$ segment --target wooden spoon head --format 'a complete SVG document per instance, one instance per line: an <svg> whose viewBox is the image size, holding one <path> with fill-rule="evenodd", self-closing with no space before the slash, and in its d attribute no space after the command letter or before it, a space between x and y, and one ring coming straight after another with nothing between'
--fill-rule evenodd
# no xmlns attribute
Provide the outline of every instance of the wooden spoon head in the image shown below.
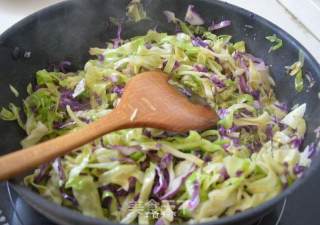
<svg viewBox="0 0 320 225"><path fill-rule="evenodd" d="M178 132L186 132L190 130L202 130L210 128L216 124L217 120L217 115L212 109L199 105L191 103L189 100L168 83L168 75L159 71L151 71L139 74L133 77L126 86L120 102L116 109L117 112L126 114L129 119L132 127L149 127Z"/></svg>

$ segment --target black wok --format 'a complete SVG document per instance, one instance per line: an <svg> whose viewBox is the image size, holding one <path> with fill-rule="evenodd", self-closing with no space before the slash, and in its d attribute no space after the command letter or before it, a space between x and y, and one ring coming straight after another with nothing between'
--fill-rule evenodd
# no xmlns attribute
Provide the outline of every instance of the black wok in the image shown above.
<svg viewBox="0 0 320 225"><path fill-rule="evenodd" d="M11 28L0 37L0 88L2 92L0 96L0 106L6 106L10 101L21 105L21 101L15 99L7 86L11 84L19 90L22 98L26 96L25 88L29 82L33 80L35 71L43 68L47 68L49 64L57 63L63 60L68 60L72 62L75 69L81 69L89 58L88 49L94 46L101 47L105 46L105 41L115 37L116 27L108 25L109 16L121 18L125 15L125 8L128 2L124 0L80 0L64 2L45 9L26 18ZM308 130L304 144L308 144L314 140L313 130L320 125L318 117L320 113L320 108L318 96L320 80L320 66L312 56L294 38L272 23L250 12L223 2L204 0L193 1L189 0L146 0L145 5L150 19L131 26L126 26L122 37L127 38L137 35L144 34L147 30L156 27L159 31L174 32L174 26L168 25L162 13L163 10L170 10L176 12L177 17L183 18L188 4L194 4L208 24L213 19L218 21L222 19L231 19L233 24L231 27L224 29L221 33L233 35L233 40L244 40L247 44L249 51L255 55L264 59L271 66L271 71L276 83L276 94L280 100L286 102L291 106L297 103L307 102L306 118L308 126ZM80 225L92 225L113 224L113 223L84 216L77 212L57 205L43 198L29 189L19 184L19 178L11 182L15 190L35 209L57 223L65 225L75 224ZM315 174L320 164L320 156L314 159L312 166L301 179L297 180L294 184L279 195L261 206L240 213L236 215L220 219L216 221L202 224L223 225L246 225L250 224L269 212L287 196L291 194ZM298 59L298 52L300 48L305 56L305 63L304 70L311 74L317 82L310 91L297 94L294 88L294 82L292 77L286 75L284 66L290 65ZM1 155L20 147L19 142L25 135L15 123L0 121L0 143ZM284 42L284 47L271 54L267 53L270 45L264 37L276 33ZM31 51L31 58L25 58L23 55L25 51Z"/></svg>

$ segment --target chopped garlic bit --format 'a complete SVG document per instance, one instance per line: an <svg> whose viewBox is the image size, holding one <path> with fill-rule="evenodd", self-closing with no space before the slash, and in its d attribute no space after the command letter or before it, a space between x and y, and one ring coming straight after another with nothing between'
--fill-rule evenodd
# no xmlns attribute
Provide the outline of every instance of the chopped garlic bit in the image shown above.
<svg viewBox="0 0 320 225"><path fill-rule="evenodd" d="M9 87L11 91L15 96L16 97L20 96L19 95L19 93L16 88L11 85L9 85Z"/></svg>
<svg viewBox="0 0 320 225"><path fill-rule="evenodd" d="M74 93L73 91L72 97L75 98L81 94L81 93L85 91L85 79L81 79L80 81L75 88Z"/></svg>
<svg viewBox="0 0 320 225"><path fill-rule="evenodd" d="M137 107L133 112L130 118L130 121L134 121L137 115L138 111Z"/></svg>

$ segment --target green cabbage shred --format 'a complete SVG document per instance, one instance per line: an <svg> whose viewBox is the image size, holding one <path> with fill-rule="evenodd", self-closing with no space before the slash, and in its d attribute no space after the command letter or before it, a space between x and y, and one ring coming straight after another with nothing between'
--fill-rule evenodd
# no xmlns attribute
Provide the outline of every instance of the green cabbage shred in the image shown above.
<svg viewBox="0 0 320 225"><path fill-rule="evenodd" d="M276 34L274 34L270 36L266 36L266 38L269 42L273 44L269 49L268 51L269 53L273 51L275 51L282 47L283 45L283 41L281 39L276 36Z"/></svg>
<svg viewBox="0 0 320 225"><path fill-rule="evenodd" d="M303 72L304 60L304 56L302 52L303 51L299 51L299 60L293 64L291 66L287 67L288 74L295 77L295 83L294 81L296 91L299 92L303 91L304 87Z"/></svg>

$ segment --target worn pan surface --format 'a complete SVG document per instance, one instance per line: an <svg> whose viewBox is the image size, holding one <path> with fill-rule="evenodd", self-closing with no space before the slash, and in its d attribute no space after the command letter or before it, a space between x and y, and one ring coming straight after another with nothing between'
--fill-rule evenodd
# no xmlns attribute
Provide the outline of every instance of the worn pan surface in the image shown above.
<svg viewBox="0 0 320 225"><path fill-rule="evenodd" d="M21 105L21 101L15 99L7 86L12 83L20 92L22 97L26 97L25 86L34 79L34 74L37 70L48 67L49 63L55 63L65 60L71 61L75 69L80 69L89 58L88 51L89 47L97 46L101 47L105 46L105 41L115 37L116 28L108 25L108 17L124 17L127 0L79 0L64 2L45 9L26 18L11 28L0 37L0 106L6 106L10 101ZM212 20L231 19L233 25L220 33L232 34L234 40L244 40L247 44L249 51L266 60L267 64L272 65L271 71L276 83L276 91L278 98L292 106L298 103L307 102L307 111L306 115L308 126L308 131L305 142L307 144L314 140L313 130L320 125L320 108L318 96L320 80L320 67L313 57L292 37L275 25L264 19L250 12L222 2L205 0L146 0L145 3L150 20L141 22L134 25L125 27L122 37L126 38L145 33L148 29L156 27L159 31L174 32L174 27L168 25L162 13L163 9L175 11L178 17L183 18L188 4L194 4L198 10L208 23ZM59 206L41 197L27 188L19 185L18 179L11 183L15 190L32 206L38 211L59 224L68 225L74 224L81 225L92 225L113 224L110 222L86 217L75 211ZM320 158L316 157L310 169L305 173L304 177L300 179L278 196L265 204L230 217L223 218L217 221L203 224L222 225L231 225L249 224L267 213L287 196L291 194L298 188L311 180L319 168ZM294 82L292 78L286 75L284 66L290 65L298 59L298 52L300 48L305 56L305 70L312 74L317 83L310 91L297 94L294 89ZM19 142L25 135L15 123L0 121L0 150L3 154L19 148ZM284 42L284 47L271 55L267 53L270 45L264 37L276 33ZM21 55L26 51L32 51L32 58L25 58Z"/></svg>

